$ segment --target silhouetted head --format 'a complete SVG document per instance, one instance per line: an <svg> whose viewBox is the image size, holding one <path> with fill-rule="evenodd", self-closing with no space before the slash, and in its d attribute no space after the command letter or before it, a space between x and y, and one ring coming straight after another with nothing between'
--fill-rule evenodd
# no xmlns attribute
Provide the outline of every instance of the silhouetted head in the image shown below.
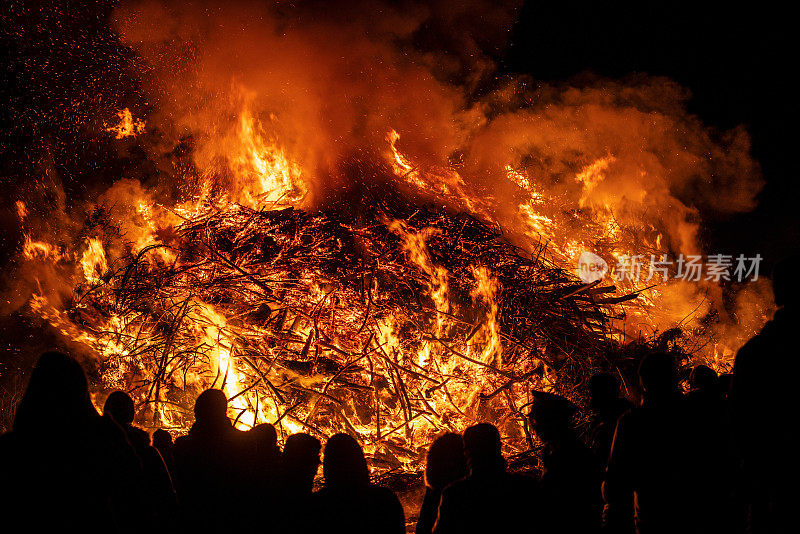
<svg viewBox="0 0 800 534"><path fill-rule="evenodd" d="M425 481L428 486L437 490L441 490L449 484L466 476L468 471L464 449L464 442L460 435L453 433L446 433L435 440L428 450L425 473Z"/></svg>
<svg viewBox="0 0 800 534"><path fill-rule="evenodd" d="M341 433L333 436L327 441L324 451L323 470L326 488L335 490L365 487L369 484L369 474L362 448L355 439L346 434Z"/></svg>
<svg viewBox="0 0 800 534"><path fill-rule="evenodd" d="M792 255L776 263L772 273L772 284L776 305L783 306L795 305L800 297L800 283L798 283L798 270L800 267L800 255Z"/></svg>
<svg viewBox="0 0 800 534"><path fill-rule="evenodd" d="M701 364L693 368L690 377L690 386L692 390L698 390L705 391L716 394L719 392L719 379L717 373L709 367Z"/></svg>
<svg viewBox="0 0 800 534"><path fill-rule="evenodd" d="M313 481L320 463L321 442L316 438L306 433L298 433L288 437L285 443L282 459L286 481L289 485L309 491L313 488Z"/></svg>
<svg viewBox="0 0 800 534"><path fill-rule="evenodd" d="M315 472L320 462L321 443L318 439L306 433L298 433L289 436L285 442L283 455L285 460L296 465L313 465Z"/></svg>
<svg viewBox="0 0 800 534"><path fill-rule="evenodd" d="M576 410L575 406L568 400L561 396L547 392L533 391L534 402L528 418L534 430L541 440L547 443L563 439L571 433L572 425L572 418Z"/></svg>
<svg viewBox="0 0 800 534"><path fill-rule="evenodd" d="M163 429L158 429L154 431L152 436L153 446L160 450L167 450L171 448L173 444L172 438L171 434L167 431Z"/></svg>
<svg viewBox="0 0 800 534"><path fill-rule="evenodd" d="M464 451L471 474L478 474L502 472L505 468L505 463L501 451L501 442L499 432L494 425L487 423L480 423L466 429L463 435Z"/></svg>
<svg viewBox="0 0 800 534"><path fill-rule="evenodd" d="M47 352L42 355L34 367L26 390L18 406L15 416L14 431L28 431L49 428L53 426L69 427L80 423L92 415L97 415L89 400L87 379L79 363L65 354L58 352Z"/></svg>
<svg viewBox="0 0 800 534"><path fill-rule="evenodd" d="M661 400L674 398L679 392L674 359L672 355L665 353L650 353L643 358L638 369L638 373L644 396L645 401Z"/></svg>
<svg viewBox="0 0 800 534"><path fill-rule="evenodd" d="M131 425L135 416L135 407L132 398L126 393L122 391L115 391L109 395L104 405L104 415L110 415L115 421L121 425Z"/></svg>
<svg viewBox="0 0 800 534"><path fill-rule="evenodd" d="M248 433L254 437L259 448L277 448L277 432L273 424L267 423L263 423L257 425L251 429Z"/></svg>
<svg viewBox="0 0 800 534"><path fill-rule="evenodd" d="M619 396L619 386L617 380L612 374L606 373L597 373L591 377L589 382L590 396L590 408L596 413L604 413L615 410L614 409Z"/></svg>
<svg viewBox="0 0 800 534"><path fill-rule="evenodd" d="M207 389L199 395L195 402L194 411L196 422L202 425L208 424L213 425L228 422L227 415L227 399L225 395L221 390L215 389Z"/></svg>
<svg viewBox="0 0 800 534"><path fill-rule="evenodd" d="M255 449L260 467L270 470L275 468L280 458L281 452L277 444L277 433L273 425L268 423L262 423L254 427L247 432L247 436L251 439Z"/></svg>

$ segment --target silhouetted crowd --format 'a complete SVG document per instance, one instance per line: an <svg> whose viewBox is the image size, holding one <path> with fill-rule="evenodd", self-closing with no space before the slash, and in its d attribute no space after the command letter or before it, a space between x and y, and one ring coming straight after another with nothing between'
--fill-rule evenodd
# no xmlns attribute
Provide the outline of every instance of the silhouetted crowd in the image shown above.
<svg viewBox="0 0 800 534"><path fill-rule="evenodd" d="M553 393L533 392L529 427L542 444L540 477L524 476L508 471L498 428L486 422L471 426L461 435L448 432L434 441L427 454L424 497L416 526L417 534L521 532L544 533L780 533L797 531L792 512L798 492L798 457L793 436L798 370L795 328L800 324L797 288L786 273L776 270L774 284L779 309L774 319L737 353L733 374L720 376L703 364L692 369L687 392L680 387L673 355L655 352L643 357L638 370L640 400L635 406L620 395L618 380L611 374L594 375L589 384L591 420L587 431L576 428L574 404ZM164 429L150 435L134 425L134 402L120 390L107 397L102 417L91 404L85 374L75 359L52 351L40 357L18 406L12 431L0 437L0 520L11 531L42 532L285 532L405 533L404 509L394 492L372 484L362 447L349 434L335 434L324 443L304 432L287 437L281 451L275 427L267 423L245 432L236 429L226 415L228 401L222 391L209 388L196 399L193 425L187 434L174 440ZM321 452L324 485L314 492Z"/></svg>

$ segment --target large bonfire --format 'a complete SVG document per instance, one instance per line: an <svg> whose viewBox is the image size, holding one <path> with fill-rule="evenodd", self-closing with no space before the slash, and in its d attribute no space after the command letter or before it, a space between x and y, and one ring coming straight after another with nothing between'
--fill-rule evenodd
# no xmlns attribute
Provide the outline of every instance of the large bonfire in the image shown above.
<svg viewBox="0 0 800 534"><path fill-rule="evenodd" d="M57 265L72 289L69 299L55 299L44 278L29 307L70 339L88 345L94 356L94 398L98 404L113 389L124 389L137 400L139 424L183 432L191 425L193 400L207 387L223 388L229 399L229 416L243 430L268 421L284 435L303 431L322 437L344 431L358 438L376 468L417 470L420 455L438 433L489 420L500 428L508 454L526 451L535 445L525 419L533 389L559 392L582 406L587 376L602 369L626 379L625 344L645 338L671 341L681 326L698 358L725 370L738 343L764 318L753 312L738 335L713 327L721 292L719 285L659 279L581 282L574 272L577 258L585 250L601 255L612 265L622 256L699 253L697 209L678 200L671 190L711 177L732 183L754 169L742 131L716 137L683 110L682 91L664 80L638 82L632 87L602 81L581 90L542 89L536 103L522 97L524 84L511 83L469 109L455 110L453 91L408 65L388 69L374 81L393 96L383 100L337 70L359 72L361 61L376 61L375 53L356 49L348 63L326 49L333 44L295 27L278 36L245 27L242 42L266 57L257 63L283 69L270 75L296 87L288 105L284 87L248 63L228 73L225 22L248 24L221 9L219 36L202 36L206 47L191 45L197 70L190 81L162 70L165 113L153 112L154 131L126 107L98 133L126 146L160 147L154 176L188 184L168 192L124 178L87 209L86 223L61 244L28 228L23 253L32 264ZM324 81L307 77L289 59L318 53L318 74L360 103L375 98L376 117L349 122L349 113L316 101ZM120 32L157 68L175 40L141 36L142 14L121 14ZM171 128L183 135L172 153L190 154L166 174L164 149ZM437 135L438 124L457 124L467 133ZM749 199L722 198L730 210L747 209ZM322 135L330 123L348 125L334 137ZM410 100L395 87L405 84L422 94ZM25 228L30 207L20 200L17 211ZM313 111L320 115L305 125L298 118Z"/></svg>
<svg viewBox="0 0 800 534"><path fill-rule="evenodd" d="M170 212L143 202L135 209L149 228L169 227L169 235L145 235L125 244L119 257L110 262L104 251L124 233L102 209L95 211L96 234L87 240L79 262L83 275L70 306L62 312L49 307L45 299L34 296L33 307L70 336L91 346L101 357L99 391L128 390L141 405L139 420L149 426L183 430L190 426L192 402L205 387L223 388L230 400L230 415L243 430L266 421L277 425L284 434L305 431L324 437L340 431L357 435L378 465L391 468L412 465L440 431L458 431L478 421L491 420L502 429L509 452L523 452L534 443L524 421L531 390L556 390L579 401L582 393L576 390L593 371L610 366L604 359L614 341L610 326L614 304L637 296L614 297L615 286L581 283L573 273L553 265L544 246L531 254L507 242L496 229L474 215L415 205L383 183L381 202L354 217L322 212L310 213L279 203L289 192L278 181L260 195L265 205L258 210L221 198L205 198ZM391 160L403 179L407 161L394 149Z"/></svg>

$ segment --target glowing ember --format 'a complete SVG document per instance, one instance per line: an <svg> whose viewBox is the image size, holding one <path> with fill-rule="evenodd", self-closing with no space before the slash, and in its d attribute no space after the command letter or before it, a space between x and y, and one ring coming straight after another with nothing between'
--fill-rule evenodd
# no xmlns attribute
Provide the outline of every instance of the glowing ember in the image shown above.
<svg viewBox="0 0 800 534"><path fill-rule="evenodd" d="M106 131L115 134L115 139L122 139L128 137L133 137L144 132L145 128L145 122L140 119L134 119L131 112L127 107L117 113L118 123L112 126L106 127Z"/></svg>

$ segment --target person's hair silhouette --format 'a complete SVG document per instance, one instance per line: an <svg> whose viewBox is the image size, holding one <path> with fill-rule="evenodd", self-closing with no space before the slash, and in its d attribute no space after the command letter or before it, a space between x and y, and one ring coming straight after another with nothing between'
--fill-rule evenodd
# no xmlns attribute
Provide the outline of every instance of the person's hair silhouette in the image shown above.
<svg viewBox="0 0 800 534"><path fill-rule="evenodd" d="M249 489L243 499L250 503L244 502L244 506L264 506L264 502L274 502L277 494L286 488L279 488L281 451L277 444L278 440L277 432L274 426L268 423L263 423L255 426L245 433L247 442L249 458L245 460L249 470L247 485Z"/></svg>
<svg viewBox="0 0 800 534"><path fill-rule="evenodd" d="M80 363L61 352L47 352L40 357L33 369L28 385L15 414L13 431L0 437L0 517L7 521L24 520L28 532L76 531L92 524L114 525L132 531L137 519L132 512L144 506L138 491L141 474L141 463L120 427L112 421L99 416L89 400L88 382ZM95 503L90 508L85 503Z"/></svg>
<svg viewBox="0 0 800 534"><path fill-rule="evenodd" d="M329 438L325 446L324 455L323 470L326 488L337 490L366 487L369 483L369 473L363 452L359 444L350 436L346 434L337 434Z"/></svg>
<svg viewBox="0 0 800 534"><path fill-rule="evenodd" d="M104 404L103 412L113 417L115 421L121 425L128 425L133 423L135 416L135 407L133 399L126 393L122 391L115 391L110 394Z"/></svg>
<svg viewBox="0 0 800 534"><path fill-rule="evenodd" d="M220 389L207 389L196 398L194 409L195 421L187 435L177 438L173 452L175 471L174 478L179 500L183 509L183 520L188 530L234 530L247 527L252 516L243 514L233 516L217 504L234 493L244 491L248 498L253 497L252 484L254 471L250 463L253 457L253 448L245 433L235 429L227 415L227 398Z"/></svg>
<svg viewBox="0 0 800 534"><path fill-rule="evenodd" d="M638 369L638 373L644 402L650 401L671 400L680 395L674 358L670 353L650 353L643 358Z"/></svg>
<svg viewBox="0 0 800 534"><path fill-rule="evenodd" d="M531 518L531 513L537 515L533 480L507 473L505 461L501 453L502 443L498 429L490 423L480 423L466 429L463 435L464 451L469 470L469 475L448 485L442 492L434 532L438 534L467 534L493 532L509 532L517 529Z"/></svg>
<svg viewBox="0 0 800 534"><path fill-rule="evenodd" d="M289 436L286 440L280 462L279 486L275 496L280 514L275 514L277 518L272 529L277 532L285 531L297 533L312 532L311 525L314 519L309 516L309 511L312 507L314 480L320 464L321 443L317 438L305 433L297 433Z"/></svg>
<svg viewBox="0 0 800 534"><path fill-rule="evenodd" d="M286 440L282 457L284 476L284 484L291 490L311 494L314 478L319 468L320 460L321 443L317 438L305 433L300 433L289 436Z"/></svg>
<svg viewBox="0 0 800 534"><path fill-rule="evenodd" d="M274 425L267 423L262 423L253 427L250 431L256 438L260 447L271 448L277 447L278 436Z"/></svg>
<svg viewBox="0 0 800 534"><path fill-rule="evenodd" d="M18 405L14 421L14 431L33 431L72 425L97 413L90 403L86 376L80 364L72 358L60 352L46 352L39 359L33 369L28 386Z"/></svg>
<svg viewBox="0 0 800 534"><path fill-rule="evenodd" d="M449 484L467 475L468 469L464 452L464 441L460 435L453 433L445 433L433 442L428 452L426 460L425 477L426 484L430 487L440 490Z"/></svg>
<svg viewBox="0 0 800 534"><path fill-rule="evenodd" d="M174 469L174 444L171 433L164 429L156 429L152 435L152 445L161 455L170 473L172 473Z"/></svg>
<svg viewBox="0 0 800 534"><path fill-rule="evenodd" d="M468 468L464 452L464 444L461 436L454 433L446 433L434 440L429 449L426 460L425 477L426 489L416 527L416 534L431 534L436 521L441 494L446 486L467 476Z"/></svg>
<svg viewBox="0 0 800 534"><path fill-rule="evenodd" d="M278 443L277 431L273 425L269 423L263 423L257 425L248 431L247 435L251 438L255 456L254 461L262 472L262 476L269 474L276 469L281 453Z"/></svg>
<svg viewBox="0 0 800 534"><path fill-rule="evenodd" d="M505 469L505 461L501 453L502 445L498 430L494 425L487 423L480 423L466 429L463 436L465 455L471 474L502 471Z"/></svg>
<svg viewBox="0 0 800 534"><path fill-rule="evenodd" d="M719 378L716 372L708 366L700 364L694 367L691 372L689 381L691 389L697 391L704 391L710 394L719 395Z"/></svg>
<svg viewBox="0 0 800 534"><path fill-rule="evenodd" d="M571 422L577 408L566 398L550 393L538 391L533 391L534 401L529 416L530 421L535 432L545 442L560 440L572 432Z"/></svg>
<svg viewBox="0 0 800 534"><path fill-rule="evenodd" d="M309 532L319 532L331 530L353 533L393 533L400 534L405 532L405 524L403 508L394 493L386 489L370 484L369 473L363 451L357 441L347 434L336 434L329 439L324 448L323 471L325 480L324 487L315 494L313 507L317 513L304 527Z"/></svg>
<svg viewBox="0 0 800 534"><path fill-rule="evenodd" d="M173 520L176 509L176 497L171 477L165 460L158 450L150 445L150 436L146 431L133 425L135 414L135 404L131 396L121 390L110 393L104 404L103 412L105 416L109 416L122 428L140 459L143 467L143 475L142 486L140 490L141 498L146 504L142 513L143 519L149 523L161 523L166 524Z"/></svg>
<svg viewBox="0 0 800 534"><path fill-rule="evenodd" d="M126 393L122 391L116 391L111 393L104 404L103 410L103 414L112 418L121 427L140 456L148 455L152 455L152 451L147 448L150 446L150 437L147 432L133 425L135 414L135 405L133 399Z"/></svg>
<svg viewBox="0 0 800 534"><path fill-rule="evenodd" d="M229 426L230 422L227 417L227 399L224 393L218 389L207 389L200 394L197 398L194 407L195 423L203 427Z"/></svg>
<svg viewBox="0 0 800 534"><path fill-rule="evenodd" d="M602 466L596 457L578 437L573 422L577 407L566 398L549 392L533 391L534 402L529 416L532 428L545 445L542 454L543 471L540 482L542 511L540 515L542 528L546 532L562 530L566 532L597 532L601 525L602 504L600 496Z"/></svg>
<svg viewBox="0 0 800 534"><path fill-rule="evenodd" d="M620 396L619 384L615 376L609 373L597 373L590 378L589 387L591 417L589 423L588 441L591 449L597 458L603 465L607 462L617 421L622 414L629 410L632 406L630 402Z"/></svg>

